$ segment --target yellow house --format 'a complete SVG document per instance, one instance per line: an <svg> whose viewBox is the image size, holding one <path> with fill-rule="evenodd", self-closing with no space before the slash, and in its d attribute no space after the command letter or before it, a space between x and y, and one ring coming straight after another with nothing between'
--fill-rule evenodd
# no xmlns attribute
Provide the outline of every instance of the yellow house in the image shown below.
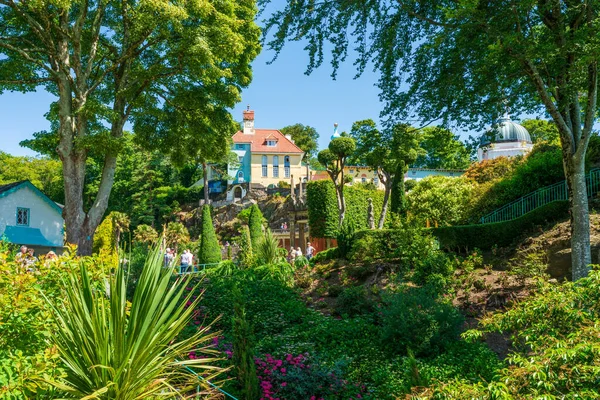
<svg viewBox="0 0 600 400"><path fill-rule="evenodd" d="M373 183L377 189L384 190L384 185L380 181L378 174L372 168L365 166L344 166L344 175L352 177L351 185L359 183Z"/></svg>
<svg viewBox="0 0 600 400"><path fill-rule="evenodd" d="M261 185L265 187L276 186L280 181L291 182L291 176L297 182L307 176L307 169L301 165L304 153L293 141L290 136L285 136L277 129L257 129L254 125L254 111L246 110L243 114L243 130L236 133L233 137L233 151L238 155L239 168L231 174L235 180L228 182L232 189L238 184L243 192L247 189L242 187L245 182L254 185Z"/></svg>

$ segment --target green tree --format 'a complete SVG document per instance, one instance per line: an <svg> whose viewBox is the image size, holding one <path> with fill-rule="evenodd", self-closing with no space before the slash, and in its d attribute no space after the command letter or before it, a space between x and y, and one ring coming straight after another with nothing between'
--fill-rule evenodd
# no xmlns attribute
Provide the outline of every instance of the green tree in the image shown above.
<svg viewBox="0 0 600 400"><path fill-rule="evenodd" d="M318 161L325 167L327 172L335 186L337 203L339 216L338 224L341 229L346 209L346 204L344 196L344 185L345 187L344 169L347 160L354 152L356 148L356 142L353 138L342 135L343 136L332 139L329 144L328 149L322 150L318 155Z"/></svg>
<svg viewBox="0 0 600 400"><path fill-rule="evenodd" d="M281 132L285 135L290 135L295 144L304 152L303 161L307 164L307 173L309 166L313 166L311 162L317 156L318 142L319 135L315 128L298 123L293 125L287 126L281 129Z"/></svg>
<svg viewBox="0 0 600 400"><path fill-rule="evenodd" d="M444 226L455 224L463 221L466 216L471 193L473 189L473 182L466 178L454 178L439 176L432 176L419 181L415 187L411 190L407 197L410 212L412 216L423 220L427 219L436 224Z"/></svg>
<svg viewBox="0 0 600 400"><path fill-rule="evenodd" d="M35 186L43 192L54 201L61 203L65 202L64 201L63 180L61 170L60 162L46 157L41 158L13 156L0 151L0 184L4 184L24 180L28 180Z"/></svg>
<svg viewBox="0 0 600 400"><path fill-rule="evenodd" d="M257 249L260 241L262 240L263 234L263 224L264 218L257 204L253 204L250 209L250 213L249 218L248 225L253 249Z"/></svg>
<svg viewBox="0 0 600 400"><path fill-rule="evenodd" d="M551 121L546 120L534 119L526 119L521 122L521 125L526 128L530 135L533 143L537 143L541 141L552 143L560 144L560 135L557 127L555 123Z"/></svg>
<svg viewBox="0 0 600 400"><path fill-rule="evenodd" d="M217 237L214 228L209 205L204 205L202 209L202 226L200 240L200 246L198 258L198 262L201 264L217 263L221 261L221 251Z"/></svg>
<svg viewBox="0 0 600 400"><path fill-rule="evenodd" d="M252 0L197 3L141 2L120 3L107 1L33 3L1 0L0 26L6 27L0 39L0 56L2 60L0 71L0 90L34 91L41 85L58 98L48 114L53 123L53 131L43 135L46 148L55 149L62 162L65 194L64 215L68 242L76 243L81 254L91 253L93 235L107 208L125 124L133 121L135 126L159 120L160 109L173 107L181 109L202 110L204 117L209 119L233 106L240 98L240 90L251 82L250 63L258 53L260 32L254 21L256 6ZM85 208L84 195L87 160L91 153L97 153L101 178L91 207ZM162 130L166 136L174 133L168 130ZM47 146L54 139L55 146Z"/></svg>
<svg viewBox="0 0 600 400"><path fill-rule="evenodd" d="M252 242L251 238L250 231L247 225L242 225L239 240L239 247L238 260L244 267L248 268L253 266L255 258L254 256Z"/></svg>
<svg viewBox="0 0 600 400"><path fill-rule="evenodd" d="M586 2L561 0L551 1L481 2L404 0L392 2L315 2L311 0L288 1L268 19L265 28L272 35L266 39L269 48L280 52L288 40L308 40L306 48L311 55L307 73L322 64L325 44L332 43L334 77L349 48L357 42L355 64L360 75L368 65L374 65L381 75L378 83L385 106L383 113L391 122L416 117L423 121L437 121L480 127L506 110L505 101L514 113L546 111L558 128L571 208L571 239L573 280L588 275L591 259L589 210L585 174L585 157L597 114L599 43L596 39L600 29L599 3L595 0ZM271 0L259 0L264 7Z"/></svg>
<svg viewBox="0 0 600 400"><path fill-rule="evenodd" d="M370 119L354 122L350 135L356 140L357 146L352 160L358 164L370 166L376 171L381 182L384 186L384 197L381 214L378 223L378 228L383 229L392 192L391 205L392 211L397 213L401 210L404 196L404 176L409 165L413 163L419 154L420 150L415 129L407 125L398 124L391 129L387 129L383 131L378 130L374 121Z"/></svg>
<svg viewBox="0 0 600 400"><path fill-rule="evenodd" d="M109 214L109 216L113 221L113 226L115 231L114 236L115 234L115 243L118 250L120 246L121 237L122 233L129 232L130 226L130 219L128 215L124 213L114 211Z"/></svg>
<svg viewBox="0 0 600 400"><path fill-rule="evenodd" d="M134 240L139 243L145 244L148 248L152 245L155 244L158 238L158 234L156 230L150 226L145 224L141 224L136 227L134 234Z"/></svg>
<svg viewBox="0 0 600 400"><path fill-rule="evenodd" d="M237 380L243 399L248 400L256 400L260 397L258 380L254 358L254 337L253 332L247 317L243 298L240 289L236 286L233 291L234 298L233 335L233 363Z"/></svg>
<svg viewBox="0 0 600 400"><path fill-rule="evenodd" d="M173 248L177 254L179 245L188 243L190 239L189 233L186 227L182 223L178 222L170 222L167 226L165 233L166 244Z"/></svg>
<svg viewBox="0 0 600 400"><path fill-rule="evenodd" d="M419 168L444 169L465 169L470 165L471 161L470 152L467 148L464 143L460 141L457 135L453 134L450 130L440 127L427 127L419 130L419 138L420 146L424 151L411 166Z"/></svg>

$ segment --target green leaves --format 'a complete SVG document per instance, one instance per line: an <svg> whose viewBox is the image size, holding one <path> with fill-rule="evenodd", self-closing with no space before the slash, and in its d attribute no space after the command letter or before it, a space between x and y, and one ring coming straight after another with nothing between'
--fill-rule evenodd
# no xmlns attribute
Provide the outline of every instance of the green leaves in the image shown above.
<svg viewBox="0 0 600 400"><path fill-rule="evenodd" d="M185 359L190 351L212 355L208 346L214 334L208 334L208 327L199 328L191 337L184 340L177 339L179 333L192 319L194 310L200 302L200 296L192 298L193 291L187 291L189 278L181 278L172 283L170 270L162 268L162 255L158 248L150 252L130 305L126 299L126 279L124 269L119 267L104 283L92 280L85 264L81 262L79 274L73 273L64 280L66 302L56 302L48 298L58 329L49 339L56 346L65 365L66 377L52 383L73 396L106 399L135 399L151 397L160 393L175 395L203 384L195 376L186 371L184 367L200 368L206 378L216 375L218 368L209 365L216 360L212 358Z"/></svg>

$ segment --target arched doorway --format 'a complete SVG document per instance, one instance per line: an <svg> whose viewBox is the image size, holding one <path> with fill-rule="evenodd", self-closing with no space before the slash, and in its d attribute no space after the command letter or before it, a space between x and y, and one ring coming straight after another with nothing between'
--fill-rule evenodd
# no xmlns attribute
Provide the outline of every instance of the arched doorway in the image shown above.
<svg viewBox="0 0 600 400"><path fill-rule="evenodd" d="M242 188L239 186L238 186L234 188L234 198L237 199L241 199L242 197Z"/></svg>

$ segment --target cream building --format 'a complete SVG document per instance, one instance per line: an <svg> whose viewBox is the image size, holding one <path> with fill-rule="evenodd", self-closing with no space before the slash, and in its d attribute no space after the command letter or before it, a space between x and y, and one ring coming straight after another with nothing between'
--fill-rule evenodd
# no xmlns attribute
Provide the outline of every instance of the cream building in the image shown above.
<svg viewBox="0 0 600 400"><path fill-rule="evenodd" d="M283 135L279 130L255 128L254 111L246 109L243 113L243 130L238 132L232 137L233 141L232 150L238 157L239 163L235 166L231 166L228 170L228 174L234 178L228 181L227 199L231 200L244 197L250 187L261 186L265 188L277 186L282 181L290 184L292 175L297 183L299 179L305 179L307 175L307 169L301 164L304 153L294 142L291 137Z"/></svg>

